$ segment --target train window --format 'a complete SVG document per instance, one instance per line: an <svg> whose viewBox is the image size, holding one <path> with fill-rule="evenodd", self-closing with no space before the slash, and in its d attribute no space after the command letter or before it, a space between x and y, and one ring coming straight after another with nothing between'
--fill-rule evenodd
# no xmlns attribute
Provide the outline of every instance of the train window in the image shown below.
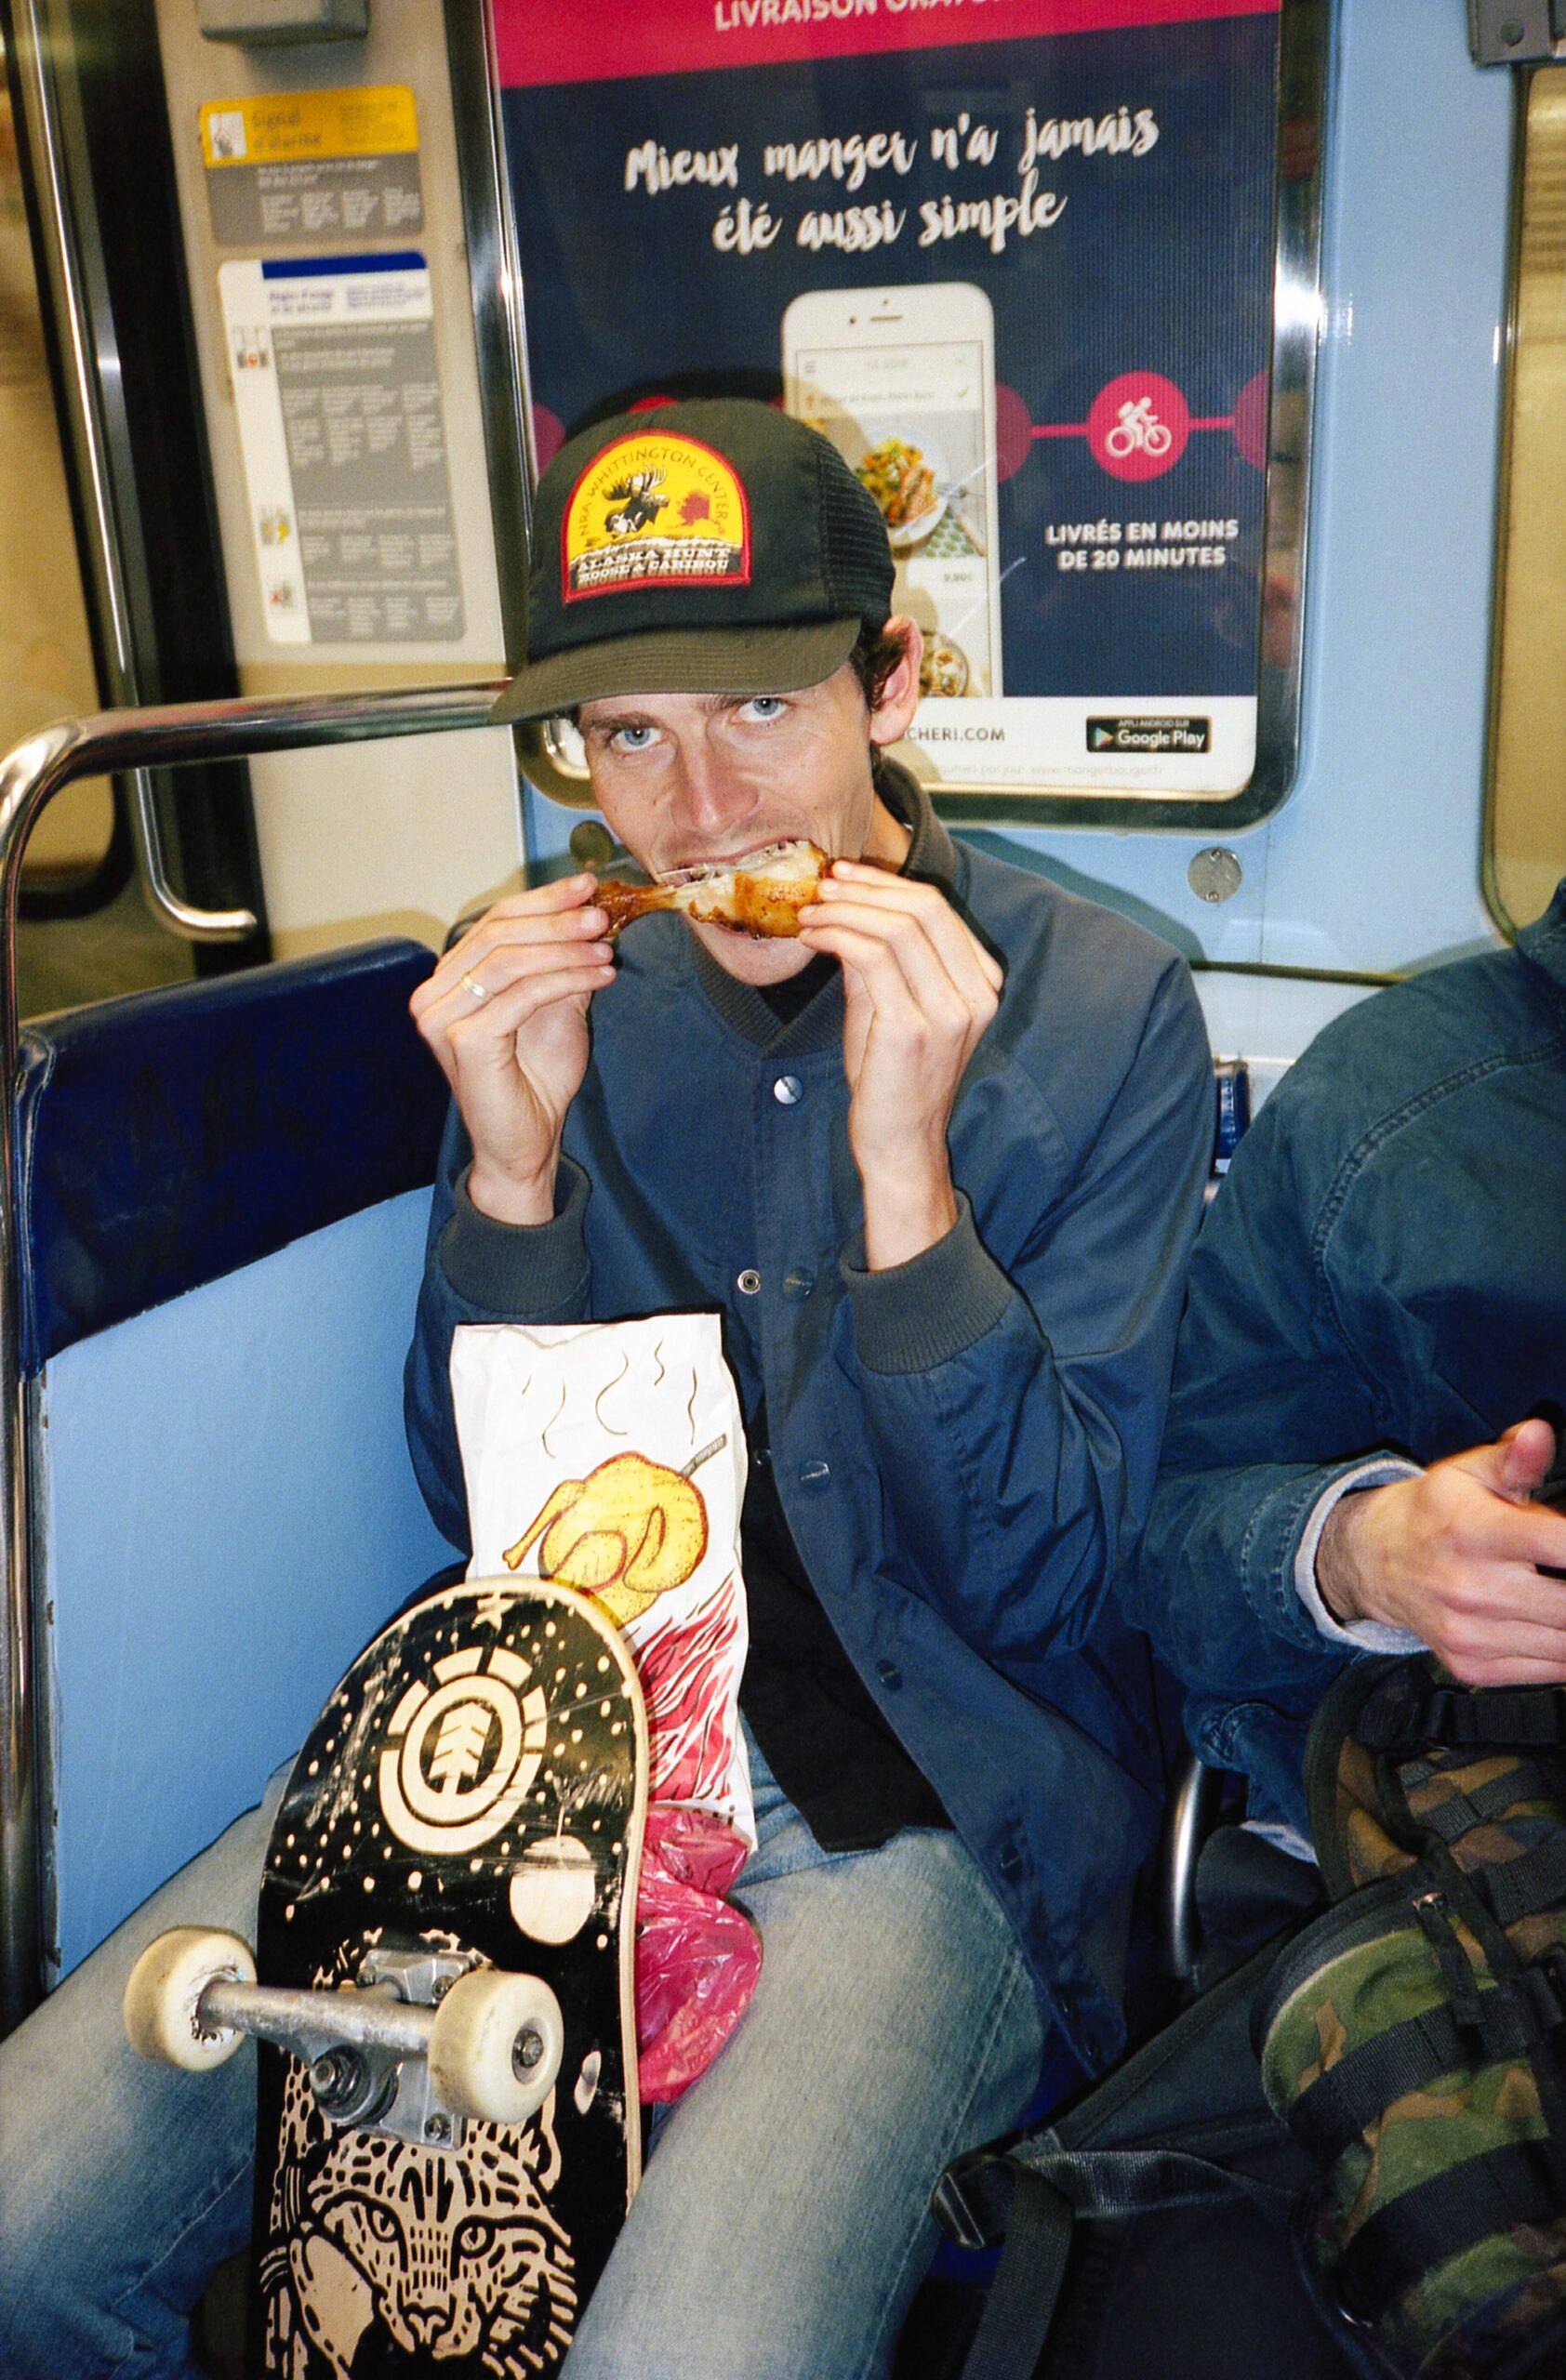
<svg viewBox="0 0 1566 2380"><path fill-rule="evenodd" d="M1528 77L1521 93L1518 215L1514 254L1485 864L1486 892L1499 922L1509 930L1531 922L1546 908L1566 865L1566 681L1559 663L1560 621L1566 611L1566 71L1546 67Z"/></svg>

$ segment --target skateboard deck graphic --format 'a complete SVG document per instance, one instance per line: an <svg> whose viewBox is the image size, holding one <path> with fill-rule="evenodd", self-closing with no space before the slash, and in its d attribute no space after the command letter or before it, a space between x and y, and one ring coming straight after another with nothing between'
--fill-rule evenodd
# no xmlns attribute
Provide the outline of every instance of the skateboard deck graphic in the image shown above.
<svg viewBox="0 0 1566 2380"><path fill-rule="evenodd" d="M505 2027L503 2084L544 2056L559 2071L537 2110L520 2122L489 2122L462 2109L496 2104L457 2064L495 2071L493 2032L400 2063L330 2043L308 2059L261 2044L250 2367L283 2380L357 2380L413 2373L455 2380L530 2380L559 2369L640 2176L640 2144L631 1978L634 1908L649 1765L641 1690L618 1632L578 1596L544 1582L470 1581L430 1598L382 1633L347 1673L298 1759L272 1834L260 1899L257 1964L263 1984L323 1991L322 2037L329 2033L331 1993L344 1987L458 2011L473 1969L538 1977L559 2016Z"/></svg>

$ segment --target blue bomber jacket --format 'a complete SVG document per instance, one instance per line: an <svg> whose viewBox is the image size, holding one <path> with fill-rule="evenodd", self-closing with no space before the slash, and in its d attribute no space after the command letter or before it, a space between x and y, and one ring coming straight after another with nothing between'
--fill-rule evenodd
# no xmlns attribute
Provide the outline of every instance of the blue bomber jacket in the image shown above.
<svg viewBox="0 0 1566 2380"><path fill-rule="evenodd" d="M1246 1133L1203 1228L1193 1263L1161 1474L1127 1606L1188 1687L1187 1733L1209 1762L1248 1773L1254 1811L1306 1828L1302 1759L1310 1715L1355 1648L1320 1632L1299 1593L1295 1571L1322 1499L1386 1457L1424 1464L1489 1440L1542 1406L1558 1421L1566 1402L1566 881L1547 912L1508 949L1438 968L1358 1005L1319 1035Z"/></svg>
<svg viewBox="0 0 1566 2380"><path fill-rule="evenodd" d="M1139 1533L1155 1472L1184 1274L1210 1155L1212 1097L1206 1038L1184 963L1140 930L1014 866L951 843L911 778L897 771L889 790L915 832L907 871L940 884L1005 967L1002 1001L962 1080L949 1135L961 1219L943 1241L891 1273L865 1269L862 1199L847 1141L841 982L835 978L789 1026L712 961L678 917L649 917L622 944L618 979L593 1001L591 1061L566 1122L555 1220L533 1229L501 1225L475 1211L464 1190L469 1146L454 1115L443 1152L405 1399L415 1465L438 1526L458 1545L468 1532L447 1375L456 1324L613 1318L715 1308L746 1411L764 1394L776 1485L803 1566L852 1661L1007 1908L1047 2006L1083 2061L1099 2065L1121 2046L1120 2011L1084 1952L1084 1937L1146 1849L1158 1806L1139 1646L1107 1607L1107 1588Z"/></svg>

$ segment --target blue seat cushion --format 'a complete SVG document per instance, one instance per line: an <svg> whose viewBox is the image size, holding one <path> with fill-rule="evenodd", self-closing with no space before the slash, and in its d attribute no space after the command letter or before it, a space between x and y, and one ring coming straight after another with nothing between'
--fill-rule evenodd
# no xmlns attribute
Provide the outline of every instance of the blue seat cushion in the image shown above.
<svg viewBox="0 0 1566 2380"><path fill-rule="evenodd" d="M23 1366L29 1377L74 1342L278 1250L299 1237L431 1181L447 1099L445 1081L407 1015L407 998L433 964L430 951L413 941L387 941L107 1002L31 1027L22 1035L18 1126L20 1230L27 1289L20 1319Z"/></svg>

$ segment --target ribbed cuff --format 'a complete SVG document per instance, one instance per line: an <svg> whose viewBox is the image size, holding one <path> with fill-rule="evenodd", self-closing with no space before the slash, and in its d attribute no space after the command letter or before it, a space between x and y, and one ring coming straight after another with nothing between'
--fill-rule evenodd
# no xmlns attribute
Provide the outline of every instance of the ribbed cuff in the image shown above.
<svg viewBox="0 0 1566 2380"><path fill-rule="evenodd" d="M955 1358L998 1323L1015 1294L1011 1284L982 1246L966 1196L957 1193L958 1221L939 1241L901 1265L875 1272L867 1269L862 1234L842 1260L841 1272L847 1289L858 1356L865 1368L885 1374L910 1374L929 1370Z"/></svg>
<svg viewBox="0 0 1566 2380"><path fill-rule="evenodd" d="M557 1176L555 1217L537 1226L506 1224L482 1213L471 1204L468 1189L469 1169L465 1169L455 1184L454 1210L441 1243L441 1263L451 1289L465 1302L497 1316L541 1320L579 1295L587 1280L588 1265L583 1229L589 1189L587 1175L569 1159L562 1157Z"/></svg>
<svg viewBox="0 0 1566 2380"><path fill-rule="evenodd" d="M1421 1467L1401 1457L1374 1457L1333 1480L1312 1507L1295 1558L1294 1589L1320 1634L1328 1641L1361 1651L1400 1656L1421 1650L1422 1640L1412 1632L1368 1619L1344 1625L1334 1619L1321 1596L1315 1574L1316 1556L1328 1516L1344 1496L1419 1474Z"/></svg>

